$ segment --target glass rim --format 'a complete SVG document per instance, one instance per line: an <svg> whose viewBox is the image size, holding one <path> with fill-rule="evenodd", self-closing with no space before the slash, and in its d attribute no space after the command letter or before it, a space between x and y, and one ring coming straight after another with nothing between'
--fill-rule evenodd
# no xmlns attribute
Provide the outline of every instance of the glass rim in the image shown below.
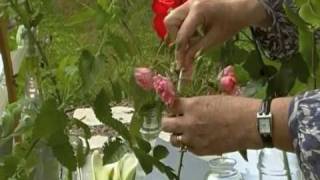
<svg viewBox="0 0 320 180"><path fill-rule="evenodd" d="M208 165L212 168L219 167L234 167L236 165L237 161L235 159L227 157L217 157L208 161Z"/></svg>

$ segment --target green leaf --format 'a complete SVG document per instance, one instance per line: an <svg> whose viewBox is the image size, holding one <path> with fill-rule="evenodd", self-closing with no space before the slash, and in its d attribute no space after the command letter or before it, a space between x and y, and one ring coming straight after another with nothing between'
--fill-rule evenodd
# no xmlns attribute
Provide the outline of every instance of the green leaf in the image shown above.
<svg viewBox="0 0 320 180"><path fill-rule="evenodd" d="M283 63L278 73L270 80L268 85L267 92L268 97L275 97L273 96L279 97L288 95L288 94L293 87L296 79L296 75L292 67L287 63Z"/></svg>
<svg viewBox="0 0 320 180"><path fill-rule="evenodd" d="M1 162L0 169L0 180L7 180L11 177L13 176L17 169L19 164L20 160L18 157L12 156L8 156L4 158L3 165Z"/></svg>
<svg viewBox="0 0 320 180"><path fill-rule="evenodd" d="M67 135L65 135L63 130L59 130L61 131L57 131L53 134L52 134L48 140L48 144L51 148L54 155L58 160L61 164L67 168L72 171L75 171L77 166L77 160L74 154L74 152L72 147L70 144L69 139Z"/></svg>
<svg viewBox="0 0 320 180"><path fill-rule="evenodd" d="M48 138L53 134L58 131L64 130L65 126L67 125L68 119L64 112L60 110L59 109L58 105L54 99L49 99L44 102L41 107L38 115L35 120L35 125L33 131L33 136L36 138L40 138L45 137L43 138Z"/></svg>
<svg viewBox="0 0 320 180"><path fill-rule="evenodd" d="M142 149L145 153L149 153L151 150L151 146L149 142L145 140L138 136L136 138L137 143L141 150Z"/></svg>
<svg viewBox="0 0 320 180"><path fill-rule="evenodd" d="M297 6L300 7L305 3L306 3L306 0L294 0Z"/></svg>
<svg viewBox="0 0 320 180"><path fill-rule="evenodd" d="M304 30L308 29L307 24L298 14L293 11L291 7L289 7L286 5L284 5L284 9L287 15L287 16L290 20L292 22L300 28L304 29Z"/></svg>
<svg viewBox="0 0 320 180"><path fill-rule="evenodd" d="M307 61L309 65L310 68L311 66L312 55L312 51L314 44L314 42L313 33L307 30L306 30L299 28L299 51L303 57L306 63Z"/></svg>
<svg viewBox="0 0 320 180"><path fill-rule="evenodd" d="M249 55L247 60L246 61L243 65L243 67L249 74L251 78L255 80L258 79L262 76L261 73L262 70L264 66L263 62L261 62L259 53L257 52L259 51L252 51Z"/></svg>
<svg viewBox="0 0 320 180"><path fill-rule="evenodd" d="M108 10L110 7L111 1L109 0L97 0L97 4L101 6L101 9L102 7L105 11L109 11Z"/></svg>
<svg viewBox="0 0 320 180"><path fill-rule="evenodd" d="M87 91L95 85L96 80L98 76L102 71L103 66L104 62L103 60L99 58L95 58L89 51L85 50L83 50L80 57L79 62L79 71L82 82L83 89Z"/></svg>
<svg viewBox="0 0 320 180"><path fill-rule="evenodd" d="M87 155L85 151L85 147L84 147L82 142L81 139L78 139L77 147L74 149L76 149L76 153L77 165L79 167L83 167L86 163L86 155ZM91 147L87 147L87 151L89 148Z"/></svg>
<svg viewBox="0 0 320 180"><path fill-rule="evenodd" d="M153 155L156 159L160 160L165 158L167 157L169 153L168 149L164 146L160 145L157 145L153 150Z"/></svg>
<svg viewBox="0 0 320 180"><path fill-rule="evenodd" d="M110 101L104 89L103 88L97 96L93 106L93 111L94 109L95 114L99 121L100 121L104 124L112 128L118 132L123 138L129 141L130 144L131 142L131 136L128 129L124 124L119 121L112 118L111 109L110 104L109 106Z"/></svg>
<svg viewBox="0 0 320 180"><path fill-rule="evenodd" d="M20 119L22 108L24 103L25 102L21 100L14 103L7 105L6 109L5 110L2 114L0 121L1 129L1 137L6 137L13 133L15 126L15 122Z"/></svg>
<svg viewBox="0 0 320 180"><path fill-rule="evenodd" d="M226 57L228 61L226 62L229 64L239 64L243 62L248 58L249 54L249 52L245 50L240 48L234 44L233 44L229 46L228 47L227 53L226 56L228 57Z"/></svg>
<svg viewBox="0 0 320 180"><path fill-rule="evenodd" d="M103 150L103 164L110 164L119 161L128 151L128 147L120 138L116 138L116 139L110 142L105 143Z"/></svg>
<svg viewBox="0 0 320 180"><path fill-rule="evenodd" d="M261 82L257 81L250 81L242 88L242 92L244 96L248 97L252 97L256 95L259 89L260 89L264 86L263 85Z"/></svg>
<svg viewBox="0 0 320 180"><path fill-rule="evenodd" d="M116 80L110 81L112 88L113 93L113 97L116 102L121 102L122 98L122 91L120 83L118 82L121 82L117 79L118 80L117 82Z"/></svg>
<svg viewBox="0 0 320 180"><path fill-rule="evenodd" d="M300 53L292 57L291 61L289 61L289 62L294 70L295 73L300 82L305 83L307 83L310 76L310 72L307 64L304 59L301 55Z"/></svg>
<svg viewBox="0 0 320 180"><path fill-rule="evenodd" d="M139 115L139 112L135 111L132 117L130 125L130 131L131 135L135 136L139 136L140 134L140 130L142 126L144 119L143 117Z"/></svg>
<svg viewBox="0 0 320 180"><path fill-rule="evenodd" d="M170 167L164 164L157 159L146 153L140 149L136 148L133 148L133 150L141 166L145 172L147 174L151 173L153 168L153 165L157 167L160 172L165 173L167 177L171 180L176 180L177 178L177 177L174 172L174 170Z"/></svg>
<svg viewBox="0 0 320 180"><path fill-rule="evenodd" d="M315 12L314 11L314 10L311 4L310 3L306 3L302 5L300 9L299 14L304 20L305 21L310 24L316 27L319 27L320 25L320 16Z"/></svg>
<svg viewBox="0 0 320 180"><path fill-rule="evenodd" d="M98 5L95 10L96 14L96 20L97 28L99 29L103 29L106 24L110 22L110 18L113 16L111 14L104 10L102 6Z"/></svg>
<svg viewBox="0 0 320 180"><path fill-rule="evenodd" d="M238 83L243 85L243 84L247 83L250 79L249 73L240 65L236 64L235 66L234 64L234 67Z"/></svg>
<svg viewBox="0 0 320 180"><path fill-rule="evenodd" d="M74 26L85 23L91 20L95 17L96 13L95 10L89 7L86 7L76 13L74 15L67 19L66 25L67 27Z"/></svg>
<svg viewBox="0 0 320 180"><path fill-rule="evenodd" d="M318 0L309 0L310 5L315 15L319 18L320 16L320 1Z"/></svg>
<svg viewBox="0 0 320 180"><path fill-rule="evenodd" d="M87 139L91 138L91 134L90 127L86 124L79 120L75 119L73 119L73 120L77 127L81 128L84 132L85 136L86 140Z"/></svg>
<svg viewBox="0 0 320 180"><path fill-rule="evenodd" d="M148 174L152 172L153 168L152 158L146 153L142 150L137 148L133 148L135 154L137 158L138 159L141 166L145 173Z"/></svg>

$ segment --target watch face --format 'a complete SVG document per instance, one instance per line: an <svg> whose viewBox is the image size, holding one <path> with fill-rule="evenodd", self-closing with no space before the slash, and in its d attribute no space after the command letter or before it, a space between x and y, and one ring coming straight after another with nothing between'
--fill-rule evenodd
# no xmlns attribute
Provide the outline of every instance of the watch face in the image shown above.
<svg viewBox="0 0 320 180"><path fill-rule="evenodd" d="M271 133L271 129L269 121L269 119L268 119L263 118L259 119L259 129L260 133Z"/></svg>

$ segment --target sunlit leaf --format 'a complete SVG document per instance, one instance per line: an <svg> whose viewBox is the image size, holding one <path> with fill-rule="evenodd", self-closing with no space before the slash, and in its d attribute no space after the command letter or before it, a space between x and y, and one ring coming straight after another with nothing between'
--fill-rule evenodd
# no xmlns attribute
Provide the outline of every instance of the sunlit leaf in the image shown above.
<svg viewBox="0 0 320 180"><path fill-rule="evenodd" d="M304 20L312 25L317 26L315 27L319 27L320 25L320 16L315 12L314 11L314 10L311 4L310 3L306 3L302 5L300 9L299 14Z"/></svg>

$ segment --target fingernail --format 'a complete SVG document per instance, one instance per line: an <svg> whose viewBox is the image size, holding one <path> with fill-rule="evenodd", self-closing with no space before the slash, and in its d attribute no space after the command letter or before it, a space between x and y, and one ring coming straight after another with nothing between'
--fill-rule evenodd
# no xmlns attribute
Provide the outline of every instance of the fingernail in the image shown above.
<svg viewBox="0 0 320 180"><path fill-rule="evenodd" d="M173 42L171 42L170 44L170 41L168 45L170 49L172 47L176 44Z"/></svg>
<svg viewBox="0 0 320 180"><path fill-rule="evenodd" d="M201 57L202 52L201 48L199 51L197 51L194 58L197 59L200 55Z"/></svg>

